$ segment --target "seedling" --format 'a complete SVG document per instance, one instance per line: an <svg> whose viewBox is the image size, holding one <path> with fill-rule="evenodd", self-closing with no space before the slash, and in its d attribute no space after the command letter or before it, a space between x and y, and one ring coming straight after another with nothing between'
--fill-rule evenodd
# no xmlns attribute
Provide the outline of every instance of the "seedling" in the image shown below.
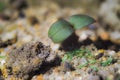
<svg viewBox="0 0 120 80"><path fill-rule="evenodd" d="M113 60L114 59L110 56L106 61L101 62L102 67L103 66L107 66L111 64Z"/></svg>
<svg viewBox="0 0 120 80"><path fill-rule="evenodd" d="M67 61L71 61L74 56L82 58L83 57L88 58L93 57L91 51L90 51L86 49L80 49L76 50L67 52L66 53L62 59L63 62L67 60ZM88 56L88 54L89 54L89 55ZM92 63L93 63L93 62L92 61Z"/></svg>
<svg viewBox="0 0 120 80"><path fill-rule="evenodd" d="M91 69L97 72L99 69L95 66L90 66Z"/></svg>
<svg viewBox="0 0 120 80"><path fill-rule="evenodd" d="M96 60L94 59L89 59L89 64L95 64L96 62Z"/></svg>
<svg viewBox="0 0 120 80"><path fill-rule="evenodd" d="M69 21L63 20L65 19L60 19L56 21L56 22L52 24L48 32L48 35L50 39L53 39L51 40L55 43L61 43L65 40L74 32L75 32L75 30L83 28L81 27L86 27L86 26L91 24L95 22L96 21L92 18L86 15L75 15L71 16L68 20Z"/></svg>
<svg viewBox="0 0 120 80"><path fill-rule="evenodd" d="M88 62L85 63L79 66L80 69L88 65Z"/></svg>

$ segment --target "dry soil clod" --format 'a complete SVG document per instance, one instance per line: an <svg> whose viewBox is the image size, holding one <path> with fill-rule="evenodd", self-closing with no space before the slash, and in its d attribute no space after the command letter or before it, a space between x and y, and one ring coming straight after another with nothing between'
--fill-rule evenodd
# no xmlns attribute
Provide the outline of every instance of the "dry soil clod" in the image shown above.
<svg viewBox="0 0 120 80"><path fill-rule="evenodd" d="M7 55L7 59L6 66L8 73L8 75L11 75L16 78L20 78L24 80L29 78L36 73L34 73L34 72L40 69L41 65L45 64L46 62L46 64L52 62L56 59L57 56L55 52L52 52L50 47L48 46L43 45L41 42L36 42L34 43L28 43L19 48L14 50Z"/></svg>

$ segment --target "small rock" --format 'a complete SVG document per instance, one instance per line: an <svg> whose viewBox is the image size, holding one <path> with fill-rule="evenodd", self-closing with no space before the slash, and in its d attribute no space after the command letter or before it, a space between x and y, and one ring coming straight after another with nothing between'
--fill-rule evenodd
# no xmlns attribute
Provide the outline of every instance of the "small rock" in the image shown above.
<svg viewBox="0 0 120 80"><path fill-rule="evenodd" d="M94 57L97 59L101 58L104 54L102 53L100 53Z"/></svg>
<svg viewBox="0 0 120 80"><path fill-rule="evenodd" d="M89 75L87 80L100 80L100 77L97 75L93 75L91 74Z"/></svg>
<svg viewBox="0 0 120 80"><path fill-rule="evenodd" d="M109 56L115 56L116 52L112 50L108 50L107 52Z"/></svg>
<svg viewBox="0 0 120 80"><path fill-rule="evenodd" d="M114 79L115 80L120 80L120 74L115 74Z"/></svg>
<svg viewBox="0 0 120 80"><path fill-rule="evenodd" d="M74 67L68 62L64 62L63 65L65 71L73 71L74 69Z"/></svg>
<svg viewBox="0 0 120 80"><path fill-rule="evenodd" d="M33 25L38 24L39 23L38 19L34 16L30 16L32 17L28 17L30 18L28 19L30 24Z"/></svg>
<svg viewBox="0 0 120 80"><path fill-rule="evenodd" d="M81 61L81 65L84 64L88 62L86 59L87 58L81 58L80 63Z"/></svg>
<svg viewBox="0 0 120 80"><path fill-rule="evenodd" d="M110 38L116 39L120 39L120 34L119 36L120 32L116 31L117 32L111 32L110 36L112 37Z"/></svg>
<svg viewBox="0 0 120 80"><path fill-rule="evenodd" d="M59 44L55 44L53 45L52 46L52 50L54 51L59 49L60 45Z"/></svg>
<svg viewBox="0 0 120 80"><path fill-rule="evenodd" d="M99 70L98 72L98 76L99 74L103 79L104 80L108 77L106 76L108 76L110 75L109 71L105 70Z"/></svg>
<svg viewBox="0 0 120 80"><path fill-rule="evenodd" d="M98 30L98 34L101 39L104 40L109 40L110 36L109 38L109 32L108 32L101 28L101 29Z"/></svg>
<svg viewBox="0 0 120 80"><path fill-rule="evenodd" d="M120 32L116 31L117 32L111 32L110 37L111 41L115 42L116 43L120 43Z"/></svg>
<svg viewBox="0 0 120 80"><path fill-rule="evenodd" d="M9 45L11 45L17 41L16 37L15 39L13 39L5 41L0 40L0 48L7 47Z"/></svg>

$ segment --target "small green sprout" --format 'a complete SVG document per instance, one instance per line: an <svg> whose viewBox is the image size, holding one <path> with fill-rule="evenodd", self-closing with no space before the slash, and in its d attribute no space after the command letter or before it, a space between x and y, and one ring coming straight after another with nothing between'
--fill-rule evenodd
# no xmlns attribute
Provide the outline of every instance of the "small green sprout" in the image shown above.
<svg viewBox="0 0 120 80"><path fill-rule="evenodd" d="M63 62L67 60L72 60L72 59L74 56L82 58L83 57L87 58L92 57L92 55L91 51L90 51L86 49L77 49L77 50L66 52L66 53L62 59Z"/></svg>
<svg viewBox="0 0 120 80"><path fill-rule="evenodd" d="M90 66L91 69L97 72L99 69L95 66Z"/></svg>
<svg viewBox="0 0 120 80"><path fill-rule="evenodd" d="M79 66L80 69L88 65L88 62L85 63Z"/></svg>
<svg viewBox="0 0 120 80"><path fill-rule="evenodd" d="M94 59L89 59L88 62L89 60L89 64L95 64L96 62L96 60Z"/></svg>
<svg viewBox="0 0 120 80"><path fill-rule="evenodd" d="M111 64L113 60L114 59L110 56L106 61L101 62L102 67L103 66L107 66Z"/></svg>
<svg viewBox="0 0 120 80"><path fill-rule="evenodd" d="M74 15L70 17L68 21L64 20L65 19L60 19L56 21L56 22L52 24L48 32L48 36L51 40L52 39L53 42L56 43L61 43L65 40L74 32L75 32L75 30L79 29L86 26L91 24L95 22L96 21L92 18L86 15Z"/></svg>

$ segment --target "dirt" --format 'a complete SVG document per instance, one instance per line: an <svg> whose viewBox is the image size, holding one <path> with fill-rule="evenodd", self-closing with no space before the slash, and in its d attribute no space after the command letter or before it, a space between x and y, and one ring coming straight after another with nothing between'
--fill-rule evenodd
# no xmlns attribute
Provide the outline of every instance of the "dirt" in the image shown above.
<svg viewBox="0 0 120 80"><path fill-rule="evenodd" d="M13 39L5 41L0 40L0 48L3 48L13 44L18 40L16 39Z"/></svg>
<svg viewBox="0 0 120 80"><path fill-rule="evenodd" d="M41 42L38 42L34 43L29 43L25 44L21 47L12 51L12 53L11 51L7 57L6 68L7 66L8 75L12 75L17 78L25 79L25 80L30 78L31 76L32 78L32 73L33 75L35 71L39 70L40 67L42 67L40 66L44 64L51 63L57 56L55 52L51 52L51 50L49 46L44 46Z"/></svg>
<svg viewBox="0 0 120 80"><path fill-rule="evenodd" d="M88 1L89 0L81 0L71 1L67 0L63 1L59 0L35 0L37 1L31 0L7 0L2 2L5 3L5 7L0 14L0 80L120 80L120 35L119 13L120 11L119 4L118 0L95 0L97 1L92 0ZM48 31L51 25L57 20L61 18L67 20L71 15L82 14L88 15L92 17L96 20L96 23L89 25L83 29L77 30L68 38L60 44L55 44L48 36ZM0 3L1 4L1 0Z"/></svg>

